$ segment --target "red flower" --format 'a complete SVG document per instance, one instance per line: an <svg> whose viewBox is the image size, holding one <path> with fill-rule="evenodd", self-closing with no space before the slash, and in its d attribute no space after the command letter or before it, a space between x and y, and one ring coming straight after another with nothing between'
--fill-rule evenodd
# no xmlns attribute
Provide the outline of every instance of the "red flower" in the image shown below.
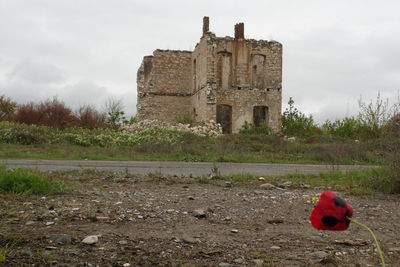
<svg viewBox="0 0 400 267"><path fill-rule="evenodd" d="M335 231L340 230L345 230L349 227L350 221L347 217L352 217L353 209L346 201L339 197L334 192L329 191L322 193L322 194L317 204L312 212L310 219L312 226L319 230L331 230Z"/></svg>

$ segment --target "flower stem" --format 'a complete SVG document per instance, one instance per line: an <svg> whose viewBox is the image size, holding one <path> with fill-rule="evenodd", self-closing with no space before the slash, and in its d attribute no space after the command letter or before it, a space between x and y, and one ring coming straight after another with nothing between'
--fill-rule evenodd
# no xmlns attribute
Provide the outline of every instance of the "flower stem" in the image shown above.
<svg viewBox="0 0 400 267"><path fill-rule="evenodd" d="M368 231L369 231L373 238L377 247L378 253L379 253L382 264L383 267L385 267L386 266L384 261L384 257L381 249L378 242L376 237L372 230L367 226L361 223L356 220L349 217L346 217L347 219L364 228Z"/></svg>

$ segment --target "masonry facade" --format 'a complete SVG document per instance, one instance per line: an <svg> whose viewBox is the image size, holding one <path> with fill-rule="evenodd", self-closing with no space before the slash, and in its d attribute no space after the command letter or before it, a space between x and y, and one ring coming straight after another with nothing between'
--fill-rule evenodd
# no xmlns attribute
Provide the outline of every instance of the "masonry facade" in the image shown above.
<svg viewBox="0 0 400 267"><path fill-rule="evenodd" d="M163 121L174 122L183 115L192 116L195 121L206 121L213 120L222 124L224 133L237 133L246 122L257 126L266 125L279 132L281 128L282 84L282 45L275 41L244 39L244 23L235 24L235 37L216 37L214 33L209 31L209 17L203 17L203 35L193 51L155 50L152 56L145 56L137 74L138 91L137 114L138 120L147 119L155 119Z"/></svg>

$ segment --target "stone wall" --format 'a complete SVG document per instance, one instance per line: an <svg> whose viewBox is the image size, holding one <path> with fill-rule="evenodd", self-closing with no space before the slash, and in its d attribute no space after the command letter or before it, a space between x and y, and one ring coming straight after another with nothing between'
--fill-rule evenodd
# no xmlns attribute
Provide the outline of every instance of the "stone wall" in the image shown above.
<svg viewBox="0 0 400 267"><path fill-rule="evenodd" d="M183 51L155 50L152 56L145 57L138 71L138 97L137 114L139 120L144 119L154 119L174 122L177 116L191 112L191 103L192 87L191 83L192 79L192 75L191 52Z"/></svg>
<svg viewBox="0 0 400 267"><path fill-rule="evenodd" d="M209 20L206 16L203 21L203 35L193 52L181 51L156 50L152 56L145 57L138 72L138 119L155 119L169 121L174 121L178 115L195 111L195 120L200 121L218 120L217 115L218 105L224 105L231 113L231 132L238 132L244 123L264 123L279 132L281 128L282 74L282 45L275 41L244 39L244 23L235 24L235 38L229 37L216 37L214 33L209 32ZM264 116L261 120L258 116Z"/></svg>

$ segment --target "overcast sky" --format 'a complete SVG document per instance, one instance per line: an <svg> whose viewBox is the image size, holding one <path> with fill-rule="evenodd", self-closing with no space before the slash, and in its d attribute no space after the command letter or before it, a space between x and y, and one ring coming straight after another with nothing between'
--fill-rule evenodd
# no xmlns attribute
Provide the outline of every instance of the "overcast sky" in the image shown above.
<svg viewBox="0 0 400 267"><path fill-rule="evenodd" d="M301 111L314 116L317 121L331 120L356 114L358 110L357 100L362 96L365 100L375 99L379 90L384 98L397 99L400 81L400 1L336 0L274 0L247 1L135 0L0 0L0 95L5 95L20 103L44 100L56 96L73 109L85 104L92 104L100 109L108 98L122 99L127 113L133 116L136 112L136 74L143 56L151 54L156 49L193 50L202 33L202 16L210 16L210 31L221 37L234 35L234 23L245 22L245 38L275 40L283 43L283 111L289 98L293 97L295 104Z"/></svg>

